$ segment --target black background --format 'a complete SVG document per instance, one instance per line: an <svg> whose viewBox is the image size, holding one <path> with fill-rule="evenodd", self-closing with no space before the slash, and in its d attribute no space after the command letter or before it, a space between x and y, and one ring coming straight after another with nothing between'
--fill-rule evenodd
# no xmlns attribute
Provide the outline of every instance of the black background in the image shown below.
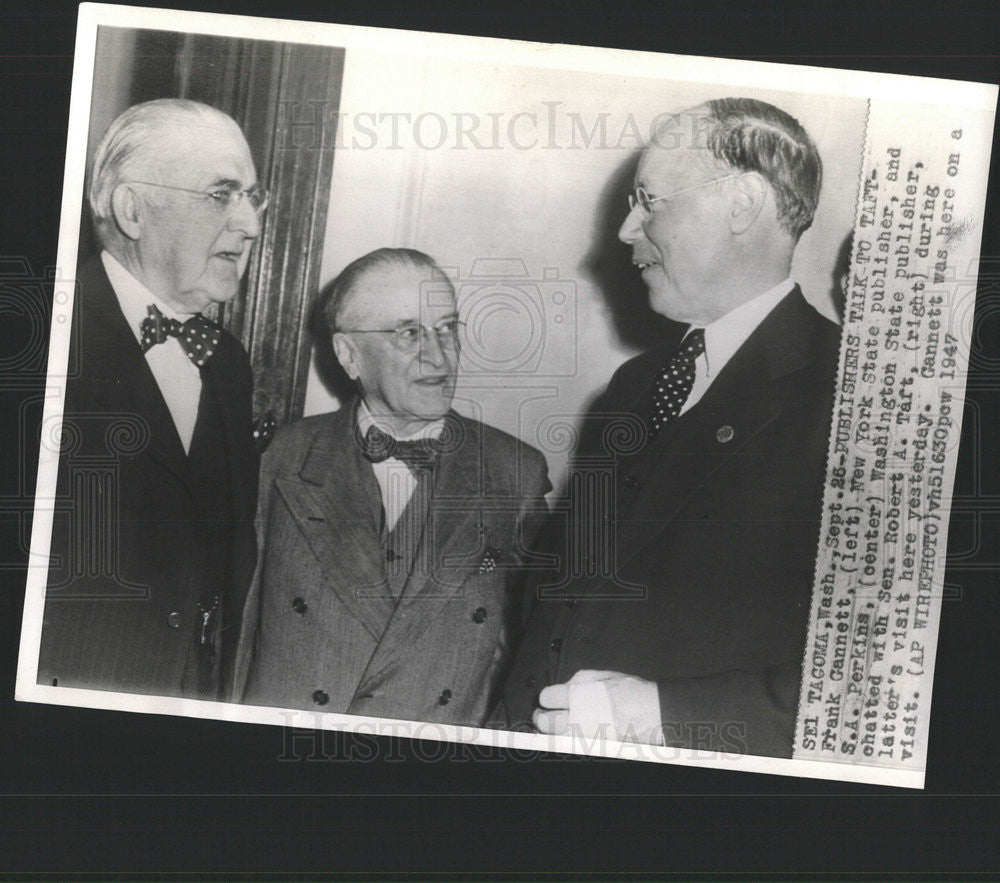
<svg viewBox="0 0 1000 883"><path fill-rule="evenodd" d="M950 546L974 553L949 570L938 655L925 792L595 759L519 756L458 746L327 734L294 742L279 728L14 703L12 698L24 587L23 490L34 482L36 416L24 427L19 406L43 390L44 361L37 358L0 382L3 415L0 518L0 871L86 871L211 872L321 871L385 872L534 871L576 880L585 872L657 871L691 877L696 869L773 879L779 871L864 871L913 877L917 870L959 873L996 869L1000 796L998 662L1000 481L997 356L975 361L956 491L971 513L955 520ZM796 7L678 2L516 3L507 6L433 0L417 9L402 3L318 4L288 0L236 5L198 0L202 10L700 55L710 55L993 82L1000 82L1000 14L949 4L825 4L817 11ZM0 154L3 273L18 265L30 269L24 288L46 310L45 272L55 265L76 14L73 3L21 4L0 11ZM982 354L1000 354L1000 244L995 197L988 206L983 252L993 284L980 287L975 339ZM0 303L1 359L23 351L31 320Z"/></svg>

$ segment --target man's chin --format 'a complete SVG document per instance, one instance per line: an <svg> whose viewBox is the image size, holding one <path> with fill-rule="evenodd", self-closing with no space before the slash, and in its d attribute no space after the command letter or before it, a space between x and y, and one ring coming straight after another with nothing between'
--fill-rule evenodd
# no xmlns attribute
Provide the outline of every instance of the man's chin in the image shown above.
<svg viewBox="0 0 1000 883"><path fill-rule="evenodd" d="M222 286L214 286L210 289L206 290L203 294L206 305L227 303L235 298L239 291L238 281L235 285L229 284Z"/></svg>
<svg viewBox="0 0 1000 883"><path fill-rule="evenodd" d="M451 409L450 402L446 405L423 409L418 415L420 419L426 422L434 422L441 419L447 415Z"/></svg>
<svg viewBox="0 0 1000 883"><path fill-rule="evenodd" d="M225 303L231 300L238 294L245 269L245 263L240 263L230 260L218 258L213 266L208 267L209 271L199 280L203 286L201 293L212 303Z"/></svg>
<svg viewBox="0 0 1000 883"><path fill-rule="evenodd" d="M433 401L429 402L424 400L413 412L417 419L428 423L437 421L447 415L451 408L452 400L451 396L442 396L440 400Z"/></svg>
<svg viewBox="0 0 1000 883"><path fill-rule="evenodd" d="M648 291L648 300L650 309L659 314L672 319L672 313L676 313L676 299L673 292L668 289L664 286L649 286Z"/></svg>
<svg viewBox="0 0 1000 883"><path fill-rule="evenodd" d="M685 324L691 323L694 319L691 315L690 306L672 285L668 284L665 279L661 279L659 284L648 286L648 301L650 309L654 312L674 322Z"/></svg>

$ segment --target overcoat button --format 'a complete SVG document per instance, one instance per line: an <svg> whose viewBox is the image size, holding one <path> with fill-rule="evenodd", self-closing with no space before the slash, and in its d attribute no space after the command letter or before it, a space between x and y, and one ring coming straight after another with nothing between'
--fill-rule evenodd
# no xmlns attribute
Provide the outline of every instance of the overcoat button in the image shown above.
<svg viewBox="0 0 1000 883"><path fill-rule="evenodd" d="M472 619L475 623L480 624L484 622L487 617L487 610L483 607L479 607L474 611L472 615Z"/></svg>
<svg viewBox="0 0 1000 883"><path fill-rule="evenodd" d="M167 618L167 622L170 627L175 629L179 628L182 622L182 614L176 611L172 611Z"/></svg>
<svg viewBox="0 0 1000 883"><path fill-rule="evenodd" d="M734 431L733 427L727 424L718 428L716 434L717 441L721 443L729 443L734 437Z"/></svg>
<svg viewBox="0 0 1000 883"><path fill-rule="evenodd" d="M562 644L562 640L559 638L555 638L550 641L550 647L552 651L557 652L561 651Z"/></svg>
<svg viewBox="0 0 1000 883"><path fill-rule="evenodd" d="M328 694L324 690L318 689L313 692L312 697L314 703L321 706L328 704L329 700Z"/></svg>
<svg viewBox="0 0 1000 883"><path fill-rule="evenodd" d="M448 704L452 696L452 693L450 689L446 689L441 692L438 700L439 704L443 706Z"/></svg>
<svg viewBox="0 0 1000 883"><path fill-rule="evenodd" d="M305 601L300 597L295 597L292 602L292 607L294 611L300 614L304 614L308 607Z"/></svg>
<svg viewBox="0 0 1000 883"><path fill-rule="evenodd" d="M633 474L629 474L624 477L624 483L625 487L630 489L634 489L638 488L639 484L638 478Z"/></svg>

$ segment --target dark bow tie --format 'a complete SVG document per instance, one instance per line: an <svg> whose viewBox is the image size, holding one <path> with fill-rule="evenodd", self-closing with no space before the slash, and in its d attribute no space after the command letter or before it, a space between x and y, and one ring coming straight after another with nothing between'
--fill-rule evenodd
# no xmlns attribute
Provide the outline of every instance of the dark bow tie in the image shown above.
<svg viewBox="0 0 1000 883"><path fill-rule="evenodd" d="M144 353L154 346L165 342L168 337L176 337L188 358L199 368L212 356L221 338L222 328L199 313L182 323L175 319L165 317L157 307L151 304L147 309L148 316L141 322L141 345Z"/></svg>
<svg viewBox="0 0 1000 883"><path fill-rule="evenodd" d="M393 458L401 461L413 471L430 470L434 467L439 453L439 447L436 440L431 438L410 441L400 440L372 425L362 439L359 432L359 441L364 455L371 463L378 463Z"/></svg>

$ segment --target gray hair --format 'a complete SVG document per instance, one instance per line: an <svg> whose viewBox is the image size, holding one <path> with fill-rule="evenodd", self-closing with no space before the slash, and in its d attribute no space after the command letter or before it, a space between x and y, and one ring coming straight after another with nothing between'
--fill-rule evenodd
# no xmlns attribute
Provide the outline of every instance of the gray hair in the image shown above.
<svg viewBox="0 0 1000 883"><path fill-rule="evenodd" d="M185 124L216 124L226 121L235 126L235 122L224 113L208 105L193 100L170 98L149 101L132 106L115 119L99 143L94 157L88 194L89 202L100 239L105 240L112 213L112 194L120 184L132 180L134 175L143 176L142 169L161 145L163 134Z"/></svg>
<svg viewBox="0 0 1000 883"><path fill-rule="evenodd" d="M339 330L338 321L349 297L363 279L371 273L384 268L396 267L422 269L440 272L437 262L425 253L414 249L382 247L358 258L346 266L321 295L320 308L331 333L335 333Z"/></svg>
<svg viewBox="0 0 1000 883"><path fill-rule="evenodd" d="M774 191L779 224L796 240L811 226L819 198L822 180L822 162L814 142L796 119L781 109L762 101L746 98L726 98L705 102L708 112L703 133L706 145L716 159L742 171L757 171L767 179Z"/></svg>

